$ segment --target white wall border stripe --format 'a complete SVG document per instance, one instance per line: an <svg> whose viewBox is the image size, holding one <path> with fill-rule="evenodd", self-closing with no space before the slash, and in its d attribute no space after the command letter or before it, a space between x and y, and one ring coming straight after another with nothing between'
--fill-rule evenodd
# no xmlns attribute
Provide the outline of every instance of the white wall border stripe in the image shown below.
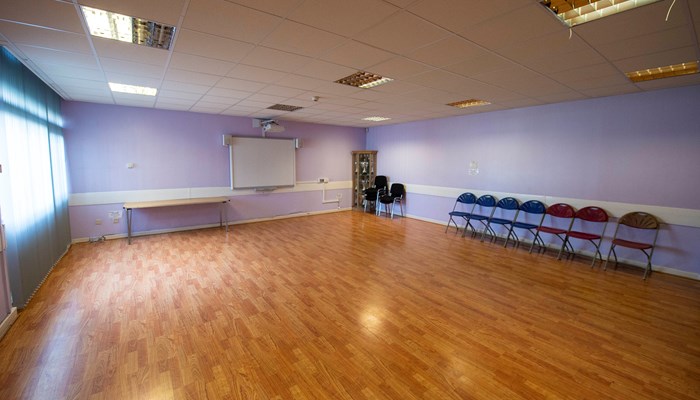
<svg viewBox="0 0 700 400"><path fill-rule="evenodd" d="M229 197L259 194L254 189L243 190L232 190L228 187L199 187L197 188L181 188L127 191L94 192L76 193L70 194L69 206L83 206L109 204L115 204L127 202L169 200L167 199L184 199L225 196ZM296 186L289 188L280 188L266 193L278 193L322 191L324 184L315 182L297 182ZM352 181L332 181L325 184L325 190L352 189Z"/></svg>
<svg viewBox="0 0 700 400"><path fill-rule="evenodd" d="M406 190L408 194L417 194L450 198L454 200L462 193L471 192L478 196L490 194L500 198L511 196L523 201L532 200L539 200L549 205L561 202L570 204L577 208L594 205L604 208L610 215L617 218L630 211L643 211L655 215L663 223L674 225L679 225L700 228L700 210L638 204L570 198L552 196L488 191L458 188L410 184L406 184ZM410 196L406 201L410 203Z"/></svg>

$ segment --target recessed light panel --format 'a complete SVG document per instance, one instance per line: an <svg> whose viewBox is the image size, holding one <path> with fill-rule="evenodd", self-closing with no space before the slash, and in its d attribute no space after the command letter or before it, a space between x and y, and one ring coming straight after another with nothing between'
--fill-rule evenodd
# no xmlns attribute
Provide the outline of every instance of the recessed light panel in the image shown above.
<svg viewBox="0 0 700 400"><path fill-rule="evenodd" d="M693 61L684 63L673 65L642 70L625 73L626 75L632 82L639 82L678 76L699 73L698 65L698 61Z"/></svg>
<svg viewBox="0 0 700 400"><path fill-rule="evenodd" d="M303 107L281 104L276 104L267 108L268 109L292 112L303 108Z"/></svg>
<svg viewBox="0 0 700 400"><path fill-rule="evenodd" d="M91 34L91 35L131 43L168 50L172 42L172 38L175 31L175 27L170 26L143 19L84 6L81 6L82 11Z"/></svg>
<svg viewBox="0 0 700 400"><path fill-rule="evenodd" d="M567 26L571 27L633 9L639 7L657 2L662 0L597 0L585 1L581 0L577 1L559 0L544 0L540 3L549 9Z"/></svg>
<svg viewBox="0 0 700 400"><path fill-rule="evenodd" d="M131 94L151 96L155 96L157 93L157 89L148 87L139 86L124 84L109 82L110 89L114 92L117 92Z"/></svg>
<svg viewBox="0 0 700 400"><path fill-rule="evenodd" d="M393 79L385 77L375 74L363 71L359 71L351 75L340 79L334 82L360 88L370 88L374 87L393 81Z"/></svg>
<svg viewBox="0 0 700 400"><path fill-rule="evenodd" d="M467 100L466 100L450 103L446 105L451 106L459 108L463 108L475 106L479 106L488 105L492 103L482 100L476 99L469 99Z"/></svg>
<svg viewBox="0 0 700 400"><path fill-rule="evenodd" d="M373 116L371 117L362 118L364 119L362 120L375 122L380 122L388 120L392 119L391 118L385 117L375 116Z"/></svg>

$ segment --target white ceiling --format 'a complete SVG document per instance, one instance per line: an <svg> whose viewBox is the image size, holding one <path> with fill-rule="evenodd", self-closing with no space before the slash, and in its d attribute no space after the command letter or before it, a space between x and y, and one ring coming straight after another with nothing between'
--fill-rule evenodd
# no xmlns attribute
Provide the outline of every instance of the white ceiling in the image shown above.
<svg viewBox="0 0 700 400"><path fill-rule="evenodd" d="M634 84L625 78L624 72L700 59L700 0L676 0L667 22L665 18L672 1L667 0L573 28L571 32L536 0L485 1L481 0L175 0L40 0L22 1L0 0L0 42L66 100L320 123L364 127L468 114L690 85L700 84L700 74ZM86 5L176 26L174 45L167 51L89 36L78 5ZM333 82L361 69L393 78L393 82L371 89L358 89ZM108 81L157 87L156 98L113 93L108 89ZM462 109L450 108L447 103L472 98L487 100L492 105ZM305 107L293 113L266 109L276 103ZM393 118L381 123L362 121L370 115Z"/></svg>

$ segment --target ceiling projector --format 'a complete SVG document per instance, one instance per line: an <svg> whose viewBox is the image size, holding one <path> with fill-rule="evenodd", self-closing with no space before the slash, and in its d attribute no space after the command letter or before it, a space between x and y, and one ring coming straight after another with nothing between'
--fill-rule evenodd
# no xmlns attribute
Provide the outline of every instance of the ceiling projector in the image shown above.
<svg viewBox="0 0 700 400"><path fill-rule="evenodd" d="M286 131L284 127L273 120L268 120L266 121L261 121L261 124L263 132L268 133L274 133Z"/></svg>

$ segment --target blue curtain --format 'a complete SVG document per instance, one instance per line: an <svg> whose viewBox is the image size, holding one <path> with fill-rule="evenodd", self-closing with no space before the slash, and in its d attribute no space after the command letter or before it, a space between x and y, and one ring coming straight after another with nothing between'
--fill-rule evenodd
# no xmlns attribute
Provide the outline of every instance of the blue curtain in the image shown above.
<svg viewBox="0 0 700 400"><path fill-rule="evenodd" d="M70 245L70 231L68 213L68 193L67 174L60 108L60 97L23 65L5 48L1 48L0 61L0 162L2 169L0 176L0 207L5 225L8 248L6 254L13 305L23 308L39 286Z"/></svg>

